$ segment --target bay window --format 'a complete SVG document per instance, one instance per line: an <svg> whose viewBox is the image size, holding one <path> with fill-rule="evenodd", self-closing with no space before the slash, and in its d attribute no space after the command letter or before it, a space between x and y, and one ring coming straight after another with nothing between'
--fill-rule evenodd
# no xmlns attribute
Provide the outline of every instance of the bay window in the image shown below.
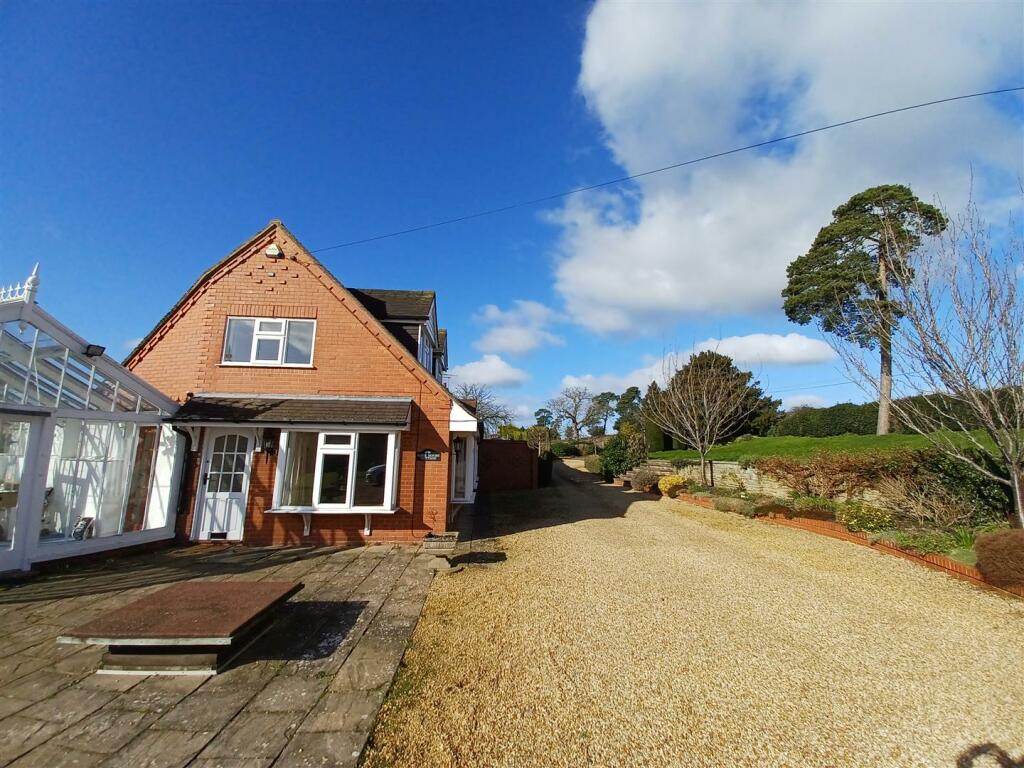
<svg viewBox="0 0 1024 768"><path fill-rule="evenodd" d="M395 508L399 449L399 434L394 432L317 432L293 430L281 432L274 497L274 509L310 512L368 512L390 512Z"/></svg>
<svg viewBox="0 0 1024 768"><path fill-rule="evenodd" d="M272 318L228 317L225 333L222 364L230 365L277 366L310 366L312 361L315 332L315 320L307 320Z"/></svg>

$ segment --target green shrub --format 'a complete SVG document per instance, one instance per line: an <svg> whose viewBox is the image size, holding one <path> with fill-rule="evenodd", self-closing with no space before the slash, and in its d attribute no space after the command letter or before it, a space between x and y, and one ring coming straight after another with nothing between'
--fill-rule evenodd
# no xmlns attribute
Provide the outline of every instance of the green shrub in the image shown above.
<svg viewBox="0 0 1024 768"><path fill-rule="evenodd" d="M934 480L952 497L973 511L971 525L976 526L1005 520L1011 505L1009 489L1001 483L996 482L968 464L954 459L936 450L921 451L921 484L926 491L930 480ZM988 454L974 452L972 457L995 474L1002 475L1001 469Z"/></svg>
<svg viewBox="0 0 1024 768"><path fill-rule="evenodd" d="M658 486L659 476L650 470L644 469L635 469L632 475L631 482L632 489L646 493L652 493Z"/></svg>
<svg viewBox="0 0 1024 768"><path fill-rule="evenodd" d="M551 443L551 452L558 457L576 457L582 455L579 449L576 445L563 441L556 441Z"/></svg>
<svg viewBox="0 0 1024 768"><path fill-rule="evenodd" d="M791 501L794 512L798 516L818 520L835 521L839 504L833 500L816 496L797 496Z"/></svg>
<svg viewBox="0 0 1024 768"><path fill-rule="evenodd" d="M839 505L836 515L836 519L847 526L852 531L870 532L891 529L893 525L893 518L889 511L865 503L861 501L849 501Z"/></svg>
<svg viewBox="0 0 1024 768"><path fill-rule="evenodd" d="M1015 586L1024 586L1024 529L1008 529L979 535L975 543L979 569L987 582L999 587Z"/></svg>
<svg viewBox="0 0 1024 768"><path fill-rule="evenodd" d="M600 456L601 471L606 477L623 475L636 465L627 441L623 436L617 435L608 441Z"/></svg>
<svg viewBox="0 0 1024 768"><path fill-rule="evenodd" d="M886 531L883 538L891 541L902 547L915 551L921 554L945 554L957 548L955 537L947 533L936 531L910 532L903 531Z"/></svg>
<svg viewBox="0 0 1024 768"><path fill-rule="evenodd" d="M713 504L715 509L721 511L733 512L747 515L747 510L752 510L756 506L749 501L740 498L724 497L714 497Z"/></svg>
<svg viewBox="0 0 1024 768"><path fill-rule="evenodd" d="M662 494L671 498L675 498L678 493L687 489L690 484L690 481L678 475L668 475L660 478L657 484L659 490Z"/></svg>
<svg viewBox="0 0 1024 768"><path fill-rule="evenodd" d="M598 474L602 474L602 463L599 455L591 454L584 457L584 465L587 472Z"/></svg>

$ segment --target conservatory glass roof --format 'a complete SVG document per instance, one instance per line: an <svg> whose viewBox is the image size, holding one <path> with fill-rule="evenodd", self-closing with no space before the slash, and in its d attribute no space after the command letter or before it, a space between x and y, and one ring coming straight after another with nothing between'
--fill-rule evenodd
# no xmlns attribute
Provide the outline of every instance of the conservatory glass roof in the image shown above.
<svg viewBox="0 0 1024 768"><path fill-rule="evenodd" d="M21 319L0 323L0 404L16 404L88 411L127 412L160 414L161 409L134 390L129 380L121 380L98 369L93 359L72 351L29 322Z"/></svg>

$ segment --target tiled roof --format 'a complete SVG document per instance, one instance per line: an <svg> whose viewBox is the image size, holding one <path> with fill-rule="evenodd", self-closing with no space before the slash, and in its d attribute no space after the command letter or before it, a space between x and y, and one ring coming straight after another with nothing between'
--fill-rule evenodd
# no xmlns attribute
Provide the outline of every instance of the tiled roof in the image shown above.
<svg viewBox="0 0 1024 768"><path fill-rule="evenodd" d="M368 311L380 320L416 319L427 320L435 300L435 293L431 291L421 291L348 288L349 292L353 294Z"/></svg>
<svg viewBox="0 0 1024 768"><path fill-rule="evenodd" d="M443 354L447 352L447 330L441 327L438 331L438 345Z"/></svg>
<svg viewBox="0 0 1024 768"><path fill-rule="evenodd" d="M177 423L213 422L236 423L368 425L377 426L406 426L409 422L411 399L386 397L292 397L285 395L256 396L241 395L198 395L187 400L170 420Z"/></svg>

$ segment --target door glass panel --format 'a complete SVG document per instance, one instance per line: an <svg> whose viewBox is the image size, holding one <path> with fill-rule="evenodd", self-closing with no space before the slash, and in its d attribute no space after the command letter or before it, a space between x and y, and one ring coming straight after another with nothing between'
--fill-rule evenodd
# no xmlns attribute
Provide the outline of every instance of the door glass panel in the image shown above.
<svg viewBox="0 0 1024 768"><path fill-rule="evenodd" d="M214 441L208 469L207 491L213 493L241 493L243 488L246 458L248 447L248 438L240 435L219 435Z"/></svg>
<svg viewBox="0 0 1024 768"><path fill-rule="evenodd" d="M383 506L384 500L386 473L388 436L384 434L363 433L359 436L357 448L357 460L354 493L354 506L367 506L378 507Z"/></svg>
<svg viewBox="0 0 1024 768"><path fill-rule="evenodd" d="M30 426L29 421L13 419L0 414L0 549L8 549L12 546L18 501Z"/></svg>
<svg viewBox="0 0 1024 768"><path fill-rule="evenodd" d="M153 467L155 459L160 428L153 426L140 426L128 487L128 493L123 530L127 532L142 531L145 527L145 519Z"/></svg>
<svg viewBox="0 0 1024 768"><path fill-rule="evenodd" d="M351 456L347 454L326 454L322 456L321 475L321 484L318 504L347 504L348 475Z"/></svg>
<svg viewBox="0 0 1024 768"><path fill-rule="evenodd" d="M453 440L454 463L454 498L465 498L466 492L466 442L465 438L460 437Z"/></svg>

